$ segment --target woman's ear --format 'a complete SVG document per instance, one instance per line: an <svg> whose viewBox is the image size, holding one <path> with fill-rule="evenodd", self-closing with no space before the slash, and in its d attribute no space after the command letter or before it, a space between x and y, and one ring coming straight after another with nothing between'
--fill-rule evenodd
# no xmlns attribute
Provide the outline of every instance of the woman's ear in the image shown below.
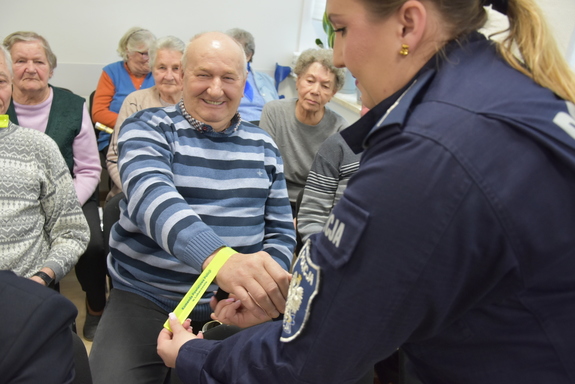
<svg viewBox="0 0 575 384"><path fill-rule="evenodd" d="M402 43L407 44L412 49L416 49L423 37L427 25L428 17L428 11L422 2L415 0L409 0L398 10L398 18L403 27L402 32Z"/></svg>

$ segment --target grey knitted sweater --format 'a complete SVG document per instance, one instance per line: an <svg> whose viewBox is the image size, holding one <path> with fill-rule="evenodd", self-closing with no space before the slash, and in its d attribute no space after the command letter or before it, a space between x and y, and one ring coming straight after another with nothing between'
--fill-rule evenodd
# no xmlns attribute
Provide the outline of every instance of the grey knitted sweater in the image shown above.
<svg viewBox="0 0 575 384"><path fill-rule="evenodd" d="M52 268L58 281L69 272L85 249L89 240L89 229L76 195L70 173L55 142L43 133L10 123L7 128L0 128L0 269L11 270L22 277L29 277L44 267Z"/></svg>

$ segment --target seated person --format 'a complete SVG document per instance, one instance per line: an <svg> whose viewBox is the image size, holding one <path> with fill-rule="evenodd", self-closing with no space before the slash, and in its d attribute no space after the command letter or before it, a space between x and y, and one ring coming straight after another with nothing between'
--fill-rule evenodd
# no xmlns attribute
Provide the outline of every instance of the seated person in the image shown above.
<svg viewBox="0 0 575 384"><path fill-rule="evenodd" d="M320 147L313 161L298 207L296 228L299 240L303 243L313 234L321 232L327 220L332 209L342 196L349 180L359 167L361 153L356 153L351 149L346 140L354 131L350 129L344 129L325 140ZM363 117L368 110L363 104L359 115Z"/></svg>
<svg viewBox="0 0 575 384"><path fill-rule="evenodd" d="M57 65L57 59L46 39L34 32L18 31L4 38L4 44L11 53L14 67L13 99L7 113L13 123L43 132L52 138L58 145L74 181L77 197L90 228L90 241L86 250L76 265L75 271L82 288L86 293L87 320L84 327L84 337L91 341L106 301L106 268L97 189L100 180L101 168L94 130L84 99L64 89L52 86L48 83Z"/></svg>
<svg viewBox="0 0 575 384"><path fill-rule="evenodd" d="M117 165L118 155L117 143L119 130L125 119L142 109L171 106L180 101L182 93L182 81L181 60L185 46L181 40L173 36L168 36L156 40L149 49L149 62L155 85L148 88L132 92L125 98L117 118L106 159L108 172L112 181L111 189L107 196L106 202L121 191L121 183Z"/></svg>
<svg viewBox="0 0 575 384"><path fill-rule="evenodd" d="M35 130L20 127L8 120L5 114L9 106L12 92L12 63L9 52L4 46L0 46L0 121L0 192L0 252L0 269L13 271L20 276L29 278L43 285L52 286L63 278L74 266L85 249L89 239L89 229L77 198L72 179L56 143L46 135Z"/></svg>
<svg viewBox="0 0 575 384"><path fill-rule="evenodd" d="M248 31L238 28L232 28L225 33L237 40L243 46L247 59L247 64L248 76L243 96L240 103L238 110L242 119L247 121L256 122L260 120L263 107L269 101L279 99L274 80L268 75L264 73L252 70L251 65L255 51L255 41L253 35Z"/></svg>
<svg viewBox="0 0 575 384"><path fill-rule="evenodd" d="M85 376L85 372L77 372L76 367L82 365L75 361L76 356L87 362L86 350L79 349L76 354L74 342L75 338L71 328L77 314L77 310L73 303L54 290L44 288L7 270L0 270L0 306L2 313L0 320L0 375L3 383L47 383L70 384L76 383L75 378ZM88 371L88 380L82 383L91 383Z"/></svg>
<svg viewBox="0 0 575 384"><path fill-rule="evenodd" d="M125 119L140 110L153 107L163 107L173 105L180 101L182 93L181 59L185 45L179 38L168 36L159 39L154 42L149 50L150 64L155 85L149 88L133 92L127 96L123 103L118 116L107 154L107 168L111 182L110 190L107 196L103 212L103 225L104 241L107 255L110 228L119 218L119 201L125 196L121 191L121 183L117 165L118 155L117 141L120 128Z"/></svg>
<svg viewBox="0 0 575 384"><path fill-rule="evenodd" d="M304 186L314 158L321 144L331 135L342 130L348 125L343 117L326 107L326 105L343 85L345 79L344 70L333 65L332 51L328 49L309 49L300 54L293 72L297 75L296 86L298 98L288 100L284 99L269 102L264 107L259 125L270 134L279 147L284 163L284 169L290 202L295 215L296 204L298 195Z"/></svg>
<svg viewBox="0 0 575 384"><path fill-rule="evenodd" d="M313 234L321 232L327 220L332 209L342 196L349 180L359 167L361 155L353 152L342 135L346 129L327 138L320 147L313 161L303 192L297 215L297 231L303 243Z"/></svg>
<svg viewBox="0 0 575 384"><path fill-rule="evenodd" d="M132 27L120 39L117 50L122 60L109 64L104 67L93 98L92 119L94 123L98 122L109 127L115 127L119 111L126 96L134 91L148 88L154 85L154 80L151 74L149 62L149 48L156 38L149 30L138 27ZM110 134L105 132L98 132L98 150L105 155L109 144Z"/></svg>
<svg viewBox="0 0 575 384"><path fill-rule="evenodd" d="M143 109L124 121L118 139L118 167L126 198L120 202L120 219L111 229L108 265L114 287L93 344L90 357L95 383L111 383L122 377L122 383L163 382L169 373L156 351L157 334L167 318L215 255L227 246L235 250L216 275L215 282L225 291L235 294L247 308L262 318L279 316L284 310L290 275L287 271L291 264L295 243L295 235L279 151L270 136L260 128L240 119L237 110L246 81L246 59L242 47L231 37L219 32L209 32L197 36L188 43L182 62L183 78L183 99L173 107ZM198 331L210 319L209 292L189 315Z"/></svg>

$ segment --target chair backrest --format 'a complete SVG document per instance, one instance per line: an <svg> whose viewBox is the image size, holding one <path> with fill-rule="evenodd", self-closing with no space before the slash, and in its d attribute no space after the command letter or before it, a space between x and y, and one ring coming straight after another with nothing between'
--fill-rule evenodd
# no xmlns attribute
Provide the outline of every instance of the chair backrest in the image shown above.
<svg viewBox="0 0 575 384"><path fill-rule="evenodd" d="M92 119L92 123L94 126L96 122L94 120L93 122L92 113L93 101L95 93L95 90L90 94L89 99L89 104L88 109L90 117L91 121ZM94 130L97 138L99 137L99 133L100 131L94 127Z"/></svg>
<svg viewBox="0 0 575 384"><path fill-rule="evenodd" d="M275 67L274 77L275 81L276 91L279 90L279 84L286 78L290 75L292 70L291 67L287 66L283 66L276 63L276 69ZM279 99L283 99L285 96L281 95Z"/></svg>
<svg viewBox="0 0 575 384"><path fill-rule="evenodd" d="M95 93L95 90L90 94L89 99L89 112L91 119L92 117L92 113L93 101ZM95 124L95 122L92 123Z"/></svg>

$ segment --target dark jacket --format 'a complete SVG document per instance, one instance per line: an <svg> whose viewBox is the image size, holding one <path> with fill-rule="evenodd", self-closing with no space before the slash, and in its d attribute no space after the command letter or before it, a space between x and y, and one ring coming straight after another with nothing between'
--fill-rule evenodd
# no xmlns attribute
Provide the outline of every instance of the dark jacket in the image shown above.
<svg viewBox="0 0 575 384"><path fill-rule="evenodd" d="M311 236L311 249L301 251L293 274L283 325L272 323L248 329L221 342L193 340L181 347L176 366L180 376L197 383L352 383L375 364L402 346L423 384L575 383L575 192L575 107L509 66L483 36L473 35L467 42L448 46L445 61L436 56L390 109L388 99L355 124L357 142L365 146L359 170L352 178L322 233Z"/></svg>
<svg viewBox="0 0 575 384"><path fill-rule="evenodd" d="M72 383L74 376L74 353L71 326L77 316L77 310L73 303L57 292L31 280L16 275L10 271L0 271L0 382L5 383L30 383L59 384Z"/></svg>

